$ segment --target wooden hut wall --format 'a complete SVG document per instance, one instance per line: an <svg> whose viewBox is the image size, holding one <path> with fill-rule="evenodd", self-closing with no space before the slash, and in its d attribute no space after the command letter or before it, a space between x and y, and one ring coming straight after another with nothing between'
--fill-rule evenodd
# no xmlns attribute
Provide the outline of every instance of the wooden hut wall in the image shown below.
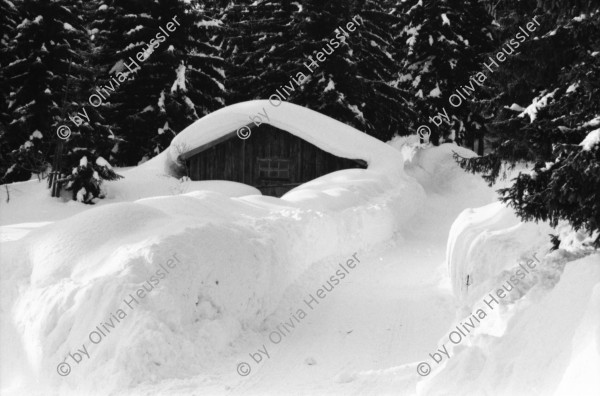
<svg viewBox="0 0 600 396"><path fill-rule="evenodd" d="M337 170L352 168L364 168L365 166L356 161L338 157L326 152L296 136L284 131L266 125L258 128L253 128L250 138L243 140L236 136L229 139L192 156L188 161L188 167L189 175L192 180L226 180L240 182L257 187L264 195L280 196L294 187L298 185ZM289 178L281 178L261 177L258 164L260 159L283 160L289 160ZM284 161L277 161L281 167Z"/></svg>

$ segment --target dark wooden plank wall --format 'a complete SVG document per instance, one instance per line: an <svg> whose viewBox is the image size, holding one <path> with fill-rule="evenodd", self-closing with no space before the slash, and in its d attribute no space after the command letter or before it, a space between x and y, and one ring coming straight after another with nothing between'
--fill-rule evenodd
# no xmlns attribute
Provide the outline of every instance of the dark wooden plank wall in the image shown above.
<svg viewBox="0 0 600 396"><path fill-rule="evenodd" d="M365 164L360 161L341 158L326 152L296 136L268 125L263 125L257 128L253 128L250 138L243 140L235 135L230 139L195 155L188 160L189 177L193 180L226 180L240 182L257 187L264 195L279 196L298 185L337 170L353 168L365 168ZM264 180L259 177L257 158L277 158L290 160L290 180Z"/></svg>

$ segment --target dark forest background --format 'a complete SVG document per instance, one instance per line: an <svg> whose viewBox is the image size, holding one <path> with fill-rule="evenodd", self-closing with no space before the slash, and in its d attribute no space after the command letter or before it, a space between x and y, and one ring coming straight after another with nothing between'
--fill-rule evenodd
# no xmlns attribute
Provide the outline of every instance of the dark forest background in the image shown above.
<svg viewBox="0 0 600 396"><path fill-rule="evenodd" d="M584 150L579 144L591 131L600 127L600 3L596 0L265 0L191 0L0 0L0 183L7 183L45 176L51 171L70 174L84 155L93 165L100 156L115 166L133 166L162 152L177 133L199 118L231 103L267 98L304 68L303 62L335 37L335 29L359 14L364 22L287 100L319 111L386 142L395 135L413 135L419 125L430 124L429 117L449 108L448 97L474 74L535 16L541 23L533 38L526 40L463 106L452 108L451 121L431 129L433 144L452 141L477 151L481 156L473 159L456 158L466 170L482 174L492 184L510 167L523 161L533 165L533 173L518 176L511 187L499 193L525 220L568 220L577 228L600 229L600 145ZM140 51L175 15L182 25L143 62L134 77L120 85L102 105L94 109L88 102L89 96L123 70L123 63ZM517 110L543 98L548 102L533 119ZM68 119L84 107L90 120L77 127ZM58 139L56 131L60 125L69 125L73 135L67 140Z"/></svg>

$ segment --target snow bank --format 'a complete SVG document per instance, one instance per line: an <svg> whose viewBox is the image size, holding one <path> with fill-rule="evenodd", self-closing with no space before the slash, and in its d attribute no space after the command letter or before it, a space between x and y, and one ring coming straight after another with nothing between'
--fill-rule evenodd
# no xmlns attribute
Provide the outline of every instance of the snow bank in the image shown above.
<svg viewBox="0 0 600 396"><path fill-rule="evenodd" d="M369 168L335 172L294 189L280 199L255 195L233 198L213 191L196 191L183 194L145 198L132 202L101 206L33 231L1 252L3 277L0 286L7 291L0 317L10 328L16 343L2 361L29 368L15 380L55 389L63 394L107 393L114 389L201 373L231 351L231 343L247 330L256 329L277 306L287 287L312 265L360 251L391 239L396 232L404 228L424 197L423 188L402 171L403 158L399 152L347 126L295 105L281 106L280 120L273 115L274 125L293 132L335 154L368 161ZM158 181L168 175L173 160L166 153L130 171L113 192L113 199L126 199L138 194L145 196L164 189ZM208 120L226 123L264 103L260 101L252 105L232 106L230 117L223 111ZM218 133L202 127L202 119L180 137L201 145L204 133ZM317 140L317 133L335 137Z"/></svg>
<svg viewBox="0 0 600 396"><path fill-rule="evenodd" d="M480 207L496 200L497 196L493 189L488 186L480 176L467 173L459 167L453 157L455 153L467 159L477 155L472 151L452 143L446 143L439 146L433 146L429 144L420 144L418 135L404 137L397 137L388 143L401 152L406 161L404 170L409 175L415 178L424 189L430 203L427 207L427 211L435 211L439 224L452 224L461 209L467 207ZM434 238L445 244L448 237L447 229L441 227L432 227L428 234L422 237L430 240ZM453 208L460 208L458 212Z"/></svg>
<svg viewBox="0 0 600 396"><path fill-rule="evenodd" d="M158 161L154 162L154 166L122 170L115 168L116 172L124 176L124 179L103 183L102 187L106 193L106 198L93 200L97 207L113 203L133 201L148 197L170 195L175 195L197 191L213 191L232 197L261 194L258 189L244 184L228 181L193 181L183 178L173 177L174 173L170 168L164 153L156 157ZM0 190L0 225L15 225L21 223L59 220L89 210L90 206L73 201L71 192L63 192L62 197L57 199L50 199L46 181L31 180L26 182L13 183L3 186ZM0 227L0 234L4 233Z"/></svg>
<svg viewBox="0 0 600 396"><path fill-rule="evenodd" d="M494 203L479 208L467 209L461 213L452 225L447 244L447 264L454 294L463 303L471 303L476 300L492 286L501 282L506 271L533 257L535 253L543 250L548 242L548 235L554 230L545 224L523 223L516 216L513 210L500 203Z"/></svg>
<svg viewBox="0 0 600 396"><path fill-rule="evenodd" d="M448 349L449 358L444 357L439 365L432 364L432 375L417 385L419 395L445 395L450 394L473 395L489 394L500 395L596 395L600 393L600 382L597 375L600 370L600 254L591 247L592 237L573 232L566 224L553 229L544 223L522 223L510 210L498 202L476 209L467 209L457 218L451 229L447 247L447 263L453 290L460 304L454 325L439 342L438 350ZM559 235L561 243L556 251L548 239L550 233ZM458 329L467 334L462 338Z"/></svg>
<svg viewBox="0 0 600 396"><path fill-rule="evenodd" d="M431 378L419 384L419 395L446 395L450 394L473 395L489 394L500 395L593 395L600 394L600 301L600 254L596 253L582 258L576 258L571 254L560 250L542 259L537 272L532 273L529 281L533 283L523 296L513 292L491 310L482 300L470 308L483 307L489 315L456 347L445 339L450 357L439 366Z"/></svg>

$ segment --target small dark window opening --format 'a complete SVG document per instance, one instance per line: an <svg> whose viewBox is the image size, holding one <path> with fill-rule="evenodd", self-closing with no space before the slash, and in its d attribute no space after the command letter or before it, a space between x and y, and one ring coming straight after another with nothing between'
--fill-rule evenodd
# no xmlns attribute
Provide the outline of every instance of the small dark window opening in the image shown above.
<svg viewBox="0 0 600 396"><path fill-rule="evenodd" d="M270 158L258 158L257 161L258 168L259 178L265 180L290 180L290 160L286 159Z"/></svg>

